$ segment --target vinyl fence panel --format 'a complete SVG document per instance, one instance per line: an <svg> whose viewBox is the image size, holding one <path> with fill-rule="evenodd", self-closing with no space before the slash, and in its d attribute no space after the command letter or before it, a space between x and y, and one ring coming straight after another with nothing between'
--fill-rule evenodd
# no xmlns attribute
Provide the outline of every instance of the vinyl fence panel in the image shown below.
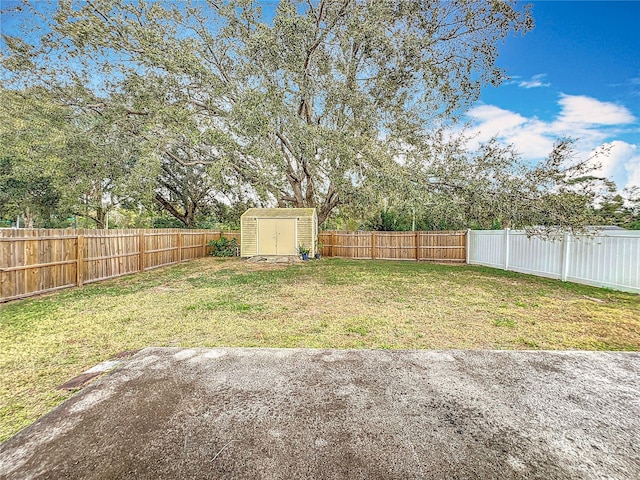
<svg viewBox="0 0 640 480"><path fill-rule="evenodd" d="M535 237L528 237L525 232L519 231L508 232L509 248L509 261L507 268L514 271L552 278L560 279L562 274L563 235L553 240L545 240Z"/></svg>
<svg viewBox="0 0 640 480"><path fill-rule="evenodd" d="M570 267L567 276L567 280L587 284L640 293L640 232L620 232L614 231L598 237L578 236L571 238L569 249L569 263Z"/></svg>
<svg viewBox="0 0 640 480"><path fill-rule="evenodd" d="M489 231L468 231L469 238L468 247L468 263L488 266L496 268L503 268L505 265L505 232L498 230L493 230Z"/></svg>
<svg viewBox="0 0 640 480"><path fill-rule="evenodd" d="M630 231L604 231L596 235L560 235L550 240L527 236L524 231L469 231L469 241L468 263L514 271L625 291L640 293L640 232Z"/></svg>

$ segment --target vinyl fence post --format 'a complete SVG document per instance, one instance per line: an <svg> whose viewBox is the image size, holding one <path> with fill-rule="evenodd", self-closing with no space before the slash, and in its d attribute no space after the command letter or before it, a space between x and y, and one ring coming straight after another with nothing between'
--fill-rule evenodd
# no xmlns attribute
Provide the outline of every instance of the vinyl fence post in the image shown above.
<svg viewBox="0 0 640 480"><path fill-rule="evenodd" d="M561 278L562 282L567 281L569 268L570 243L571 239L571 235L567 232L563 236L563 246L562 267Z"/></svg>
<svg viewBox="0 0 640 480"><path fill-rule="evenodd" d="M471 236L471 229L467 229L466 233L465 250L465 262L466 264L470 264L470 256Z"/></svg>
<svg viewBox="0 0 640 480"><path fill-rule="evenodd" d="M510 247L510 228L506 228L505 231L505 255L504 266L504 270L508 270L509 265Z"/></svg>

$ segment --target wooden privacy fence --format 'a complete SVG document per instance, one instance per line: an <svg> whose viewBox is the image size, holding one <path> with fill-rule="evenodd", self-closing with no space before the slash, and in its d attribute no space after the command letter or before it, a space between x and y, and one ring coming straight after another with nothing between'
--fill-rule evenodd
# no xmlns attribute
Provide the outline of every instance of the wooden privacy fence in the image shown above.
<svg viewBox="0 0 640 480"><path fill-rule="evenodd" d="M223 236L240 240L240 232L224 232L205 230L167 229L90 230L0 229L0 302L21 298L125 275L206 256L209 252L208 241L218 239Z"/></svg>
<svg viewBox="0 0 640 480"><path fill-rule="evenodd" d="M429 231L407 232L375 232L353 231L324 231L319 234L319 241L322 245L321 255L328 257L336 257L366 259L384 259L444 262L465 262L466 256L466 231Z"/></svg>

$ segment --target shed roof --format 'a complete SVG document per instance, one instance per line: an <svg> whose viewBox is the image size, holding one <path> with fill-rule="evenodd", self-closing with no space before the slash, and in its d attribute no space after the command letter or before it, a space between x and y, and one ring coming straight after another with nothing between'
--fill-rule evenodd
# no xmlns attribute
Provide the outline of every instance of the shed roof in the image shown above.
<svg viewBox="0 0 640 480"><path fill-rule="evenodd" d="M314 208L250 208L241 216L264 218L284 218L295 217L312 216L316 213Z"/></svg>

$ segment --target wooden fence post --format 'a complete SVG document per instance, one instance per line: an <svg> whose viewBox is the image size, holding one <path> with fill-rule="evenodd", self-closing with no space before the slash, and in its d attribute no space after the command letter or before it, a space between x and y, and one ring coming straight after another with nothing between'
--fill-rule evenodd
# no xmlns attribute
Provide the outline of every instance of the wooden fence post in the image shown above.
<svg viewBox="0 0 640 480"><path fill-rule="evenodd" d="M202 258L206 257L207 253L206 236L206 232L203 232L202 235ZM222 237L222 234L221 235Z"/></svg>
<svg viewBox="0 0 640 480"><path fill-rule="evenodd" d="M84 237L78 234L76 244L76 257L77 261L76 272L76 285L82 288L84 279Z"/></svg>
<svg viewBox="0 0 640 480"><path fill-rule="evenodd" d="M332 230L330 233L330 252L329 256L332 257L334 256L334 248L335 236L335 232Z"/></svg>
<svg viewBox="0 0 640 480"><path fill-rule="evenodd" d="M374 231L372 231L371 236L371 257L372 259L376 259L376 232Z"/></svg>
<svg viewBox="0 0 640 480"><path fill-rule="evenodd" d="M139 271L142 272L145 270L145 237L144 230L143 232L139 234Z"/></svg>
<svg viewBox="0 0 640 480"><path fill-rule="evenodd" d="M417 231L415 233L415 253L416 261L418 261L420 260L419 256L420 240L420 233L421 232Z"/></svg>
<svg viewBox="0 0 640 480"><path fill-rule="evenodd" d="M178 231L177 236L177 261L179 264L182 260L182 235L181 231Z"/></svg>

